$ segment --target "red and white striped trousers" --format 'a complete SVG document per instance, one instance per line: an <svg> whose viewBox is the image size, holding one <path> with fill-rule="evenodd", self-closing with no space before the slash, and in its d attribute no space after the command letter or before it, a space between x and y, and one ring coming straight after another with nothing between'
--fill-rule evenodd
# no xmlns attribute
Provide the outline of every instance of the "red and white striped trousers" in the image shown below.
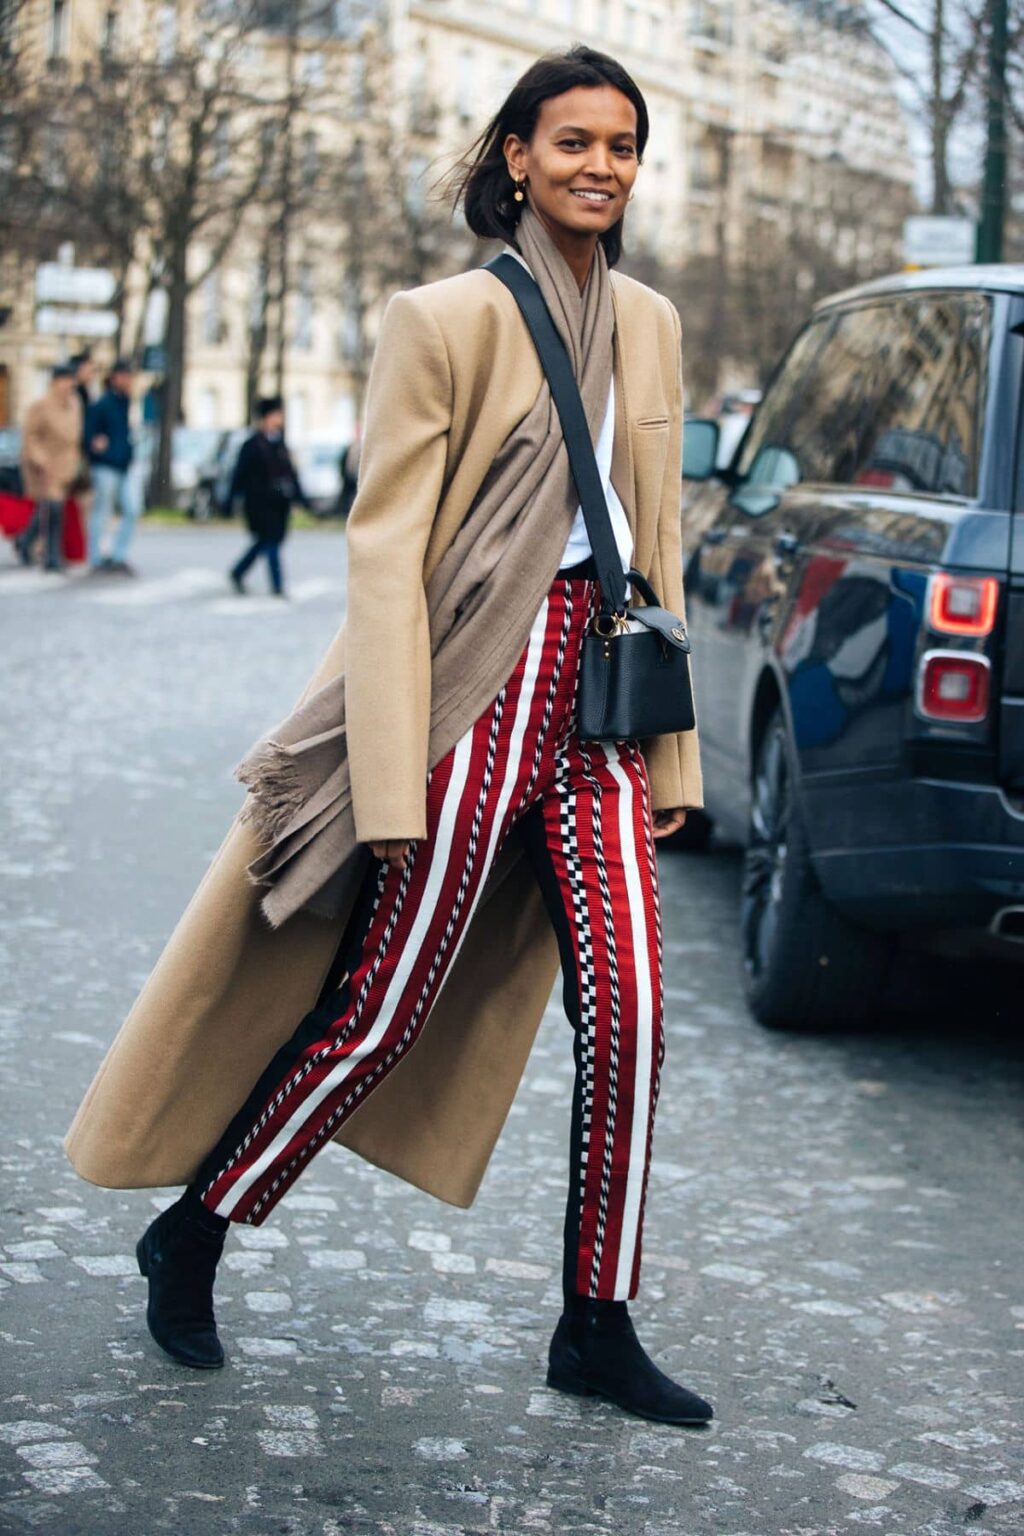
<svg viewBox="0 0 1024 1536"><path fill-rule="evenodd" d="M636 1295L653 1122L663 1053L660 913L647 774L637 743L598 744L579 740L573 727L580 645L597 596L594 581L558 576L546 598L515 671L490 707L428 776L426 837L414 841L404 871L376 862L339 952L347 972L340 986L332 986L277 1055L203 1167L199 1183L205 1205L232 1220L260 1223L315 1154L415 1042L457 952L494 860L507 836L520 836L536 873L559 940L566 1008L574 1028L575 1080L563 1275L567 1293L626 1300Z"/></svg>

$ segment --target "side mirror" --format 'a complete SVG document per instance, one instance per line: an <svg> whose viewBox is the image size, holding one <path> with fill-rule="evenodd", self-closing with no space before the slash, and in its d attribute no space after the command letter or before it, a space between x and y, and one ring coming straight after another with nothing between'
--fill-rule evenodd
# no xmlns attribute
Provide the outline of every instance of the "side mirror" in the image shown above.
<svg viewBox="0 0 1024 1536"><path fill-rule="evenodd" d="M715 474L720 432L718 422L709 419L691 418L684 421L683 435L682 474L683 478L696 481L706 481Z"/></svg>
<svg viewBox="0 0 1024 1536"><path fill-rule="evenodd" d="M758 450L749 470L730 497L730 504L751 518L761 517L774 510L779 505L783 491L801 480L799 461L789 449L766 443Z"/></svg>

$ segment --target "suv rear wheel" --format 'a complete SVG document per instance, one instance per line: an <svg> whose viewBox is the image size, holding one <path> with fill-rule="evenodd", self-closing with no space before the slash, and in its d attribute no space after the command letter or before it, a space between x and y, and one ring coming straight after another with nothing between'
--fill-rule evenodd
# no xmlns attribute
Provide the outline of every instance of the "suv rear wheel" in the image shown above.
<svg viewBox="0 0 1024 1536"><path fill-rule="evenodd" d="M744 863L741 920L742 949L747 1000L756 1019L767 1027L821 1029L863 1022L879 1002L889 968L892 945L886 938L854 925L826 902L814 874L793 781L786 725L778 708L767 724L758 749L754 773L751 822Z"/></svg>

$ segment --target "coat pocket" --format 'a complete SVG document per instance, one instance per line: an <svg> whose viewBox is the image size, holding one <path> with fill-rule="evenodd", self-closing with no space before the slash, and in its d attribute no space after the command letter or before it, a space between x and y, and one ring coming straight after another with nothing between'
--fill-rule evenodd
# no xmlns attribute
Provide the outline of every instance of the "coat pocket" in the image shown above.
<svg viewBox="0 0 1024 1536"><path fill-rule="evenodd" d="M662 416L653 416L635 419L633 425L638 430L652 430L667 429L669 424L669 417L664 415Z"/></svg>

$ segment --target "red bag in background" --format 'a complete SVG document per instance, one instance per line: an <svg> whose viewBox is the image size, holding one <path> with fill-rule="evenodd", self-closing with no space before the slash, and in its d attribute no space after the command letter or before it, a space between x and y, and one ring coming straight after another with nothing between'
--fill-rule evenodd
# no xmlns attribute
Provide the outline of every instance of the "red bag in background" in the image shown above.
<svg viewBox="0 0 1024 1536"><path fill-rule="evenodd" d="M33 503L31 499L0 491L0 532L4 537L12 539L18 536L28 524L32 515Z"/></svg>
<svg viewBox="0 0 1024 1536"><path fill-rule="evenodd" d="M63 556L65 561L71 563L80 563L86 559L87 542L85 532L85 522L81 505L76 497L72 496L65 502L62 534Z"/></svg>
<svg viewBox="0 0 1024 1536"><path fill-rule="evenodd" d="M62 552L64 560L70 563L83 562L86 557L86 541L82 509L77 499L72 497L65 501L62 534ZM0 534L9 539L17 537L28 525L32 515L34 504L30 498L0 492Z"/></svg>

